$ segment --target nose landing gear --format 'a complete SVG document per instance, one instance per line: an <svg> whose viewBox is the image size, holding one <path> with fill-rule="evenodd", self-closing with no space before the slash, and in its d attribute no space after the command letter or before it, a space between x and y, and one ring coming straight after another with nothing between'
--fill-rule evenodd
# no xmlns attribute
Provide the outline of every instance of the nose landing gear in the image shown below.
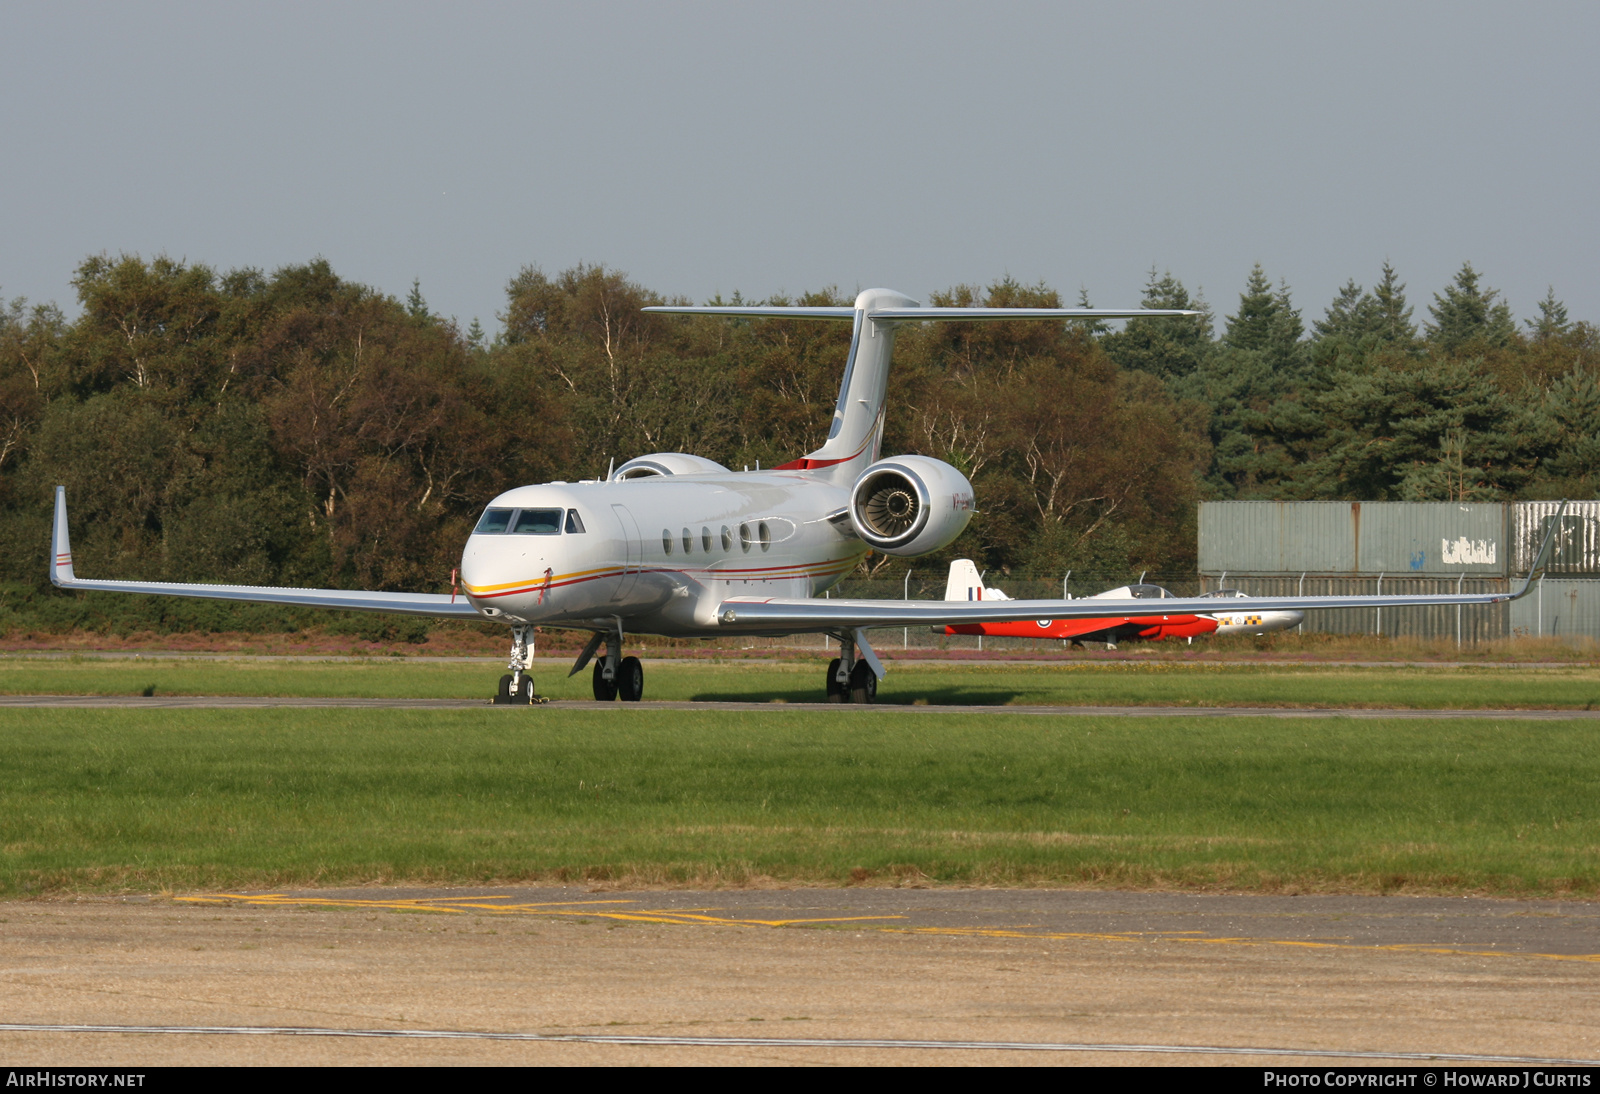
<svg viewBox="0 0 1600 1094"><path fill-rule="evenodd" d="M508 667L511 671L501 678L493 704L498 705L529 705L541 701L535 697L533 679L529 671L532 654L532 643L528 640L532 628L525 624L512 627L513 643Z"/></svg>

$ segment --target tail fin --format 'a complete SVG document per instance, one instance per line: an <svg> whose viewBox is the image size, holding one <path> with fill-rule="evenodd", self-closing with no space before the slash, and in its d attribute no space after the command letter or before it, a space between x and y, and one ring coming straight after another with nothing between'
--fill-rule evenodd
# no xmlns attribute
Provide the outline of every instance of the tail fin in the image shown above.
<svg viewBox="0 0 1600 1094"><path fill-rule="evenodd" d="M873 320L872 313L890 309L904 310L919 307L917 302L889 289L869 289L858 294L854 307L852 340L827 441L817 450L778 469L825 471L841 479L850 480L879 458L889 370L897 323Z"/></svg>
<svg viewBox="0 0 1600 1094"><path fill-rule="evenodd" d="M64 486L58 485L56 489L54 516L52 531L50 576L53 584L59 586L75 581L68 531L66 502Z"/></svg>
<svg viewBox="0 0 1600 1094"><path fill-rule="evenodd" d="M944 599L948 601L975 601L985 599L981 576L974 563L967 559L958 559L951 563Z"/></svg>

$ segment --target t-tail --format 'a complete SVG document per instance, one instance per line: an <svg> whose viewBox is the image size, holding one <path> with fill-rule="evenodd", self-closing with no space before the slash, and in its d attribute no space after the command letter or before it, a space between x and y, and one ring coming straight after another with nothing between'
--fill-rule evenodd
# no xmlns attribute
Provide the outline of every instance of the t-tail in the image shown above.
<svg viewBox="0 0 1600 1094"><path fill-rule="evenodd" d="M1112 319L1198 315L1193 311L1143 309L922 307L917 301L890 289L875 288L859 292L852 306L800 306L760 305L654 306L643 310L657 313L838 320L852 321L852 336L838 398L826 442L815 451L773 469L814 471L844 483L852 482L864 471L879 460L891 359L897 326L907 322Z"/></svg>

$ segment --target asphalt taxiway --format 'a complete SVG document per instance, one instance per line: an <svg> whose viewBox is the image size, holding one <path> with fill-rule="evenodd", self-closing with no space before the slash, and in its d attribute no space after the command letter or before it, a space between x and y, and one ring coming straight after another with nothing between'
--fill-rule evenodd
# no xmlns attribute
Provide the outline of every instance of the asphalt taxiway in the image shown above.
<svg viewBox="0 0 1600 1094"><path fill-rule="evenodd" d="M1452 898L888 888L615 891L587 886L459 888L381 888L185 894L178 897L25 901L0 905L0 1057L37 1064L282 1063L1228 1063L1335 1066L1341 1063L1600 1061L1600 904Z"/></svg>

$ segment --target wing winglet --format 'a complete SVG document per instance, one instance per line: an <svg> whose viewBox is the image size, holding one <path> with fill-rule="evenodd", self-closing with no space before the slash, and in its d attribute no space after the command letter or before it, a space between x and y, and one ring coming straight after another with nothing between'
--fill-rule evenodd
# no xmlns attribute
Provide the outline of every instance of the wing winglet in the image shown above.
<svg viewBox="0 0 1600 1094"><path fill-rule="evenodd" d="M52 583L58 587L68 587L75 582L68 530L67 512L64 486L57 485L55 495L54 517L52 526L50 576Z"/></svg>
<svg viewBox="0 0 1600 1094"><path fill-rule="evenodd" d="M1527 595L1532 590L1536 576L1541 576L1553 548L1555 535L1570 502L1564 499L1560 508L1551 520L1539 549L1529 568L1528 573L1520 590L1508 598L1511 600L1517 600Z"/></svg>

